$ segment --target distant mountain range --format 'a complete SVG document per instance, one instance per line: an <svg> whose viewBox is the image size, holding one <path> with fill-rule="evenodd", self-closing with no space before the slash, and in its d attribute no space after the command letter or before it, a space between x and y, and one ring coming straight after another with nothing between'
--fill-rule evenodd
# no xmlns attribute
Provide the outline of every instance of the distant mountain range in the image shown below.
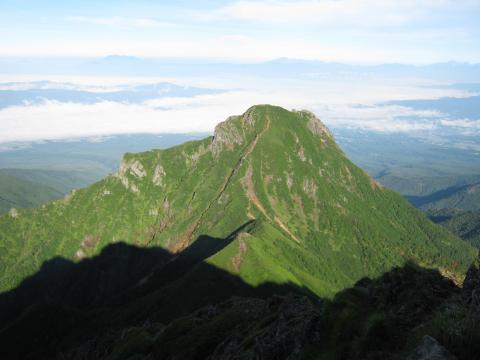
<svg viewBox="0 0 480 360"><path fill-rule="evenodd" d="M475 64L451 62L422 65L396 64L364 65L356 65L309 60L281 58L263 62L249 63L243 63L203 59L161 58L141 58L130 56L112 55L102 58L73 58L69 59L49 58L0 58L0 68L2 73L26 74L30 73L43 74L62 74L119 75L142 76L146 75L171 76L220 75L225 74L270 76L317 77L348 75L356 74L360 76L378 76L411 77L441 80L471 82L480 81L480 64Z"/></svg>
<svg viewBox="0 0 480 360"><path fill-rule="evenodd" d="M437 111L454 119L478 119L480 106L480 96L468 96L470 97L456 98L443 97L439 99L421 100L412 100L392 101L386 104L392 104L404 106L415 109ZM465 88L474 91L473 93L479 92L480 88L476 87L473 86ZM463 88L460 84L457 88Z"/></svg>
<svg viewBox="0 0 480 360"><path fill-rule="evenodd" d="M166 82L140 85L126 85L114 87L83 87L68 83L59 83L47 81L39 81L41 82L17 83L0 83L0 109L10 106L30 105L47 101L53 101L89 104L104 101L112 101L126 103L140 103L145 101L167 97L188 97L205 94L213 94L222 92L222 90L183 86Z"/></svg>

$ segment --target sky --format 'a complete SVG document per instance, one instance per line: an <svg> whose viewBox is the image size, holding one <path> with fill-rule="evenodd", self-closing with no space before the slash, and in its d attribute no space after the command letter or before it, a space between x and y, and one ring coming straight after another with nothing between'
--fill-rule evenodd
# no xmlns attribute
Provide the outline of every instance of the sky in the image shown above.
<svg viewBox="0 0 480 360"><path fill-rule="evenodd" d="M266 76L261 64L253 75L207 71L216 67L199 67L199 75L184 73L172 78L167 73L137 74L136 68L150 61L133 59L134 68L131 77L114 72L99 73L50 71L56 63L104 64L94 58L117 55L151 58L193 59L208 62L223 61L235 63L256 62L280 58L304 59L355 64L380 64L391 63L424 64L453 61L480 64L480 0L208 0L204 1L96 0L71 1L45 0L0 0L0 65L0 89L25 88L25 82L47 80L50 88L60 90L66 81L70 90L105 89L166 81L185 86L198 86L220 91L194 96L173 97L164 94L157 99L133 102L108 100L88 101L50 99L42 92L34 102L25 97L22 102L1 107L2 101L18 94L0 93L0 104L0 143L128 133L212 132L216 124L233 114L240 114L254 104L269 103L286 107L314 111L330 128L344 127L378 132L431 133L436 137L454 132L463 136L480 135L480 117L454 117L449 114L382 103L395 100L480 96L480 89L470 92L450 86L444 79L415 79L410 76L369 75L365 67L357 67L356 73L339 73L332 76L323 72ZM37 60L47 70L36 73L23 70ZM469 65L450 64L461 76L462 68L476 68ZM8 64L21 64L12 71L7 71ZM51 62L43 62L42 58L58 58ZM465 76L451 82L465 82ZM112 57L129 62L130 58Z"/></svg>
<svg viewBox="0 0 480 360"><path fill-rule="evenodd" d="M117 54L144 57L172 57L228 59L235 61L256 61L284 57L353 63L410 63L419 64L449 61L480 62L480 0L255 0L226 1L216 0L197 1L193 0L161 1L136 0L76 1L42 0L0 0L0 57L93 57Z"/></svg>

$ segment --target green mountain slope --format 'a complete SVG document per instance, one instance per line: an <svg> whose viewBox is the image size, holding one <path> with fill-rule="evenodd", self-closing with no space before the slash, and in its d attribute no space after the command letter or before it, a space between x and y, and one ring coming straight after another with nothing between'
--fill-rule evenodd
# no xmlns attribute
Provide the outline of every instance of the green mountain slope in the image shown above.
<svg viewBox="0 0 480 360"><path fill-rule="evenodd" d="M0 175L6 175L13 176L19 179L28 181L52 188L64 195L74 189L87 186L98 180L98 174L92 174L87 171L77 170L79 171L71 170L66 171L58 170L28 169L8 168L0 169Z"/></svg>
<svg viewBox="0 0 480 360"><path fill-rule="evenodd" d="M12 209L23 208L36 207L55 199L57 199L63 196L63 193L51 187L36 182L30 181L0 170L0 214L6 213ZM14 214L16 210L12 210Z"/></svg>
<svg viewBox="0 0 480 360"><path fill-rule="evenodd" d="M480 158L478 153L466 144L462 144L465 139L453 137L439 141L439 139L423 138L406 134L392 133L378 133L353 129L337 128L333 130L337 141L350 159L367 172L383 185L396 191L405 196L424 197L446 189L459 188L466 185L480 182Z"/></svg>
<svg viewBox="0 0 480 360"><path fill-rule="evenodd" d="M51 170L29 169L19 169L10 168L6 169L0 169L0 214L4 214L12 208L27 208L38 207L53 200L61 198L73 189L86 186L94 182L98 177L85 171L65 171Z"/></svg>
<svg viewBox="0 0 480 360"><path fill-rule="evenodd" d="M467 210L480 210L480 183L478 183L449 187L445 189L426 196L413 196L407 197L413 205L425 210L438 210L448 208Z"/></svg>
<svg viewBox="0 0 480 360"><path fill-rule="evenodd" d="M109 137L92 142L92 139L80 139L60 141L47 141L40 143L23 144L13 143L3 144L0 150L0 215L7 212L12 208L37 207L55 199L59 199L74 189L85 187L116 171L123 154L128 151L143 151L153 148L164 148L180 144L186 141L203 137L199 134L166 134L158 135L138 134L136 135L121 135Z"/></svg>
<svg viewBox="0 0 480 360"><path fill-rule="evenodd" d="M461 238L478 248L480 248L480 210L474 211L470 211L455 209L442 209L440 210L431 210L427 211L427 214L432 221L444 226Z"/></svg>
<svg viewBox="0 0 480 360"><path fill-rule="evenodd" d="M475 255L472 247L431 222L399 195L380 186L345 157L324 125L308 111L291 112L278 107L263 105L253 107L241 116L233 116L217 126L214 137L186 143L172 148L125 155L118 173L40 209L19 211L15 216L3 216L0 221L0 289L5 290L17 285L20 280L38 270L44 261L58 255L77 260L99 253L106 245L120 241L140 246L160 246L174 254L189 248L202 234L218 240L220 246L196 247L207 254L205 262L237 275L249 285L256 286L265 282L293 284L321 296L330 296L364 276L377 276L394 266L412 260L422 265L436 267L453 277L460 278ZM193 271L184 284L199 286L200 272ZM232 233L245 225L249 230Z"/></svg>

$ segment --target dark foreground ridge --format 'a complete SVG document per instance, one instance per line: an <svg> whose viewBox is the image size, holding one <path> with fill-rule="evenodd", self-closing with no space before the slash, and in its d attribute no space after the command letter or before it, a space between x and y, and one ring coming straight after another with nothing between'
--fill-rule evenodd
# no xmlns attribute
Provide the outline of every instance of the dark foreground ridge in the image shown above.
<svg viewBox="0 0 480 360"><path fill-rule="evenodd" d="M478 260L470 269L464 293L451 281L435 270L425 269L410 263L395 268L376 279L363 278L353 287L340 292L332 299L322 299L292 284L280 285L269 283L256 287L249 286L239 278L203 261L218 246L219 240L204 236L195 241L196 247L175 256L160 248L141 248L121 243L108 246L98 256L75 263L58 257L45 263L39 272L25 280L15 289L0 295L0 346L4 359L339 359L404 359L411 353L410 359L425 359L419 355L430 352L453 355L458 359L473 359L480 351L480 309L478 305L479 279ZM229 239L224 239L220 246L225 246Z"/></svg>

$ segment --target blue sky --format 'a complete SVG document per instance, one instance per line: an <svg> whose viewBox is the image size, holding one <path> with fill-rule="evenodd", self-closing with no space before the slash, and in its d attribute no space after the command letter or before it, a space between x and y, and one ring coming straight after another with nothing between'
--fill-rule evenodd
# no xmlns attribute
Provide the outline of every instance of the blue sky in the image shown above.
<svg viewBox="0 0 480 360"><path fill-rule="evenodd" d="M255 61L283 57L314 59L355 63L382 63L386 62L423 63L450 61L480 62L480 0L297 0L222 1L218 0L196 1L191 0L171 1L114 1L0 0L0 56L103 56L111 54L158 57L225 58L240 61Z"/></svg>

